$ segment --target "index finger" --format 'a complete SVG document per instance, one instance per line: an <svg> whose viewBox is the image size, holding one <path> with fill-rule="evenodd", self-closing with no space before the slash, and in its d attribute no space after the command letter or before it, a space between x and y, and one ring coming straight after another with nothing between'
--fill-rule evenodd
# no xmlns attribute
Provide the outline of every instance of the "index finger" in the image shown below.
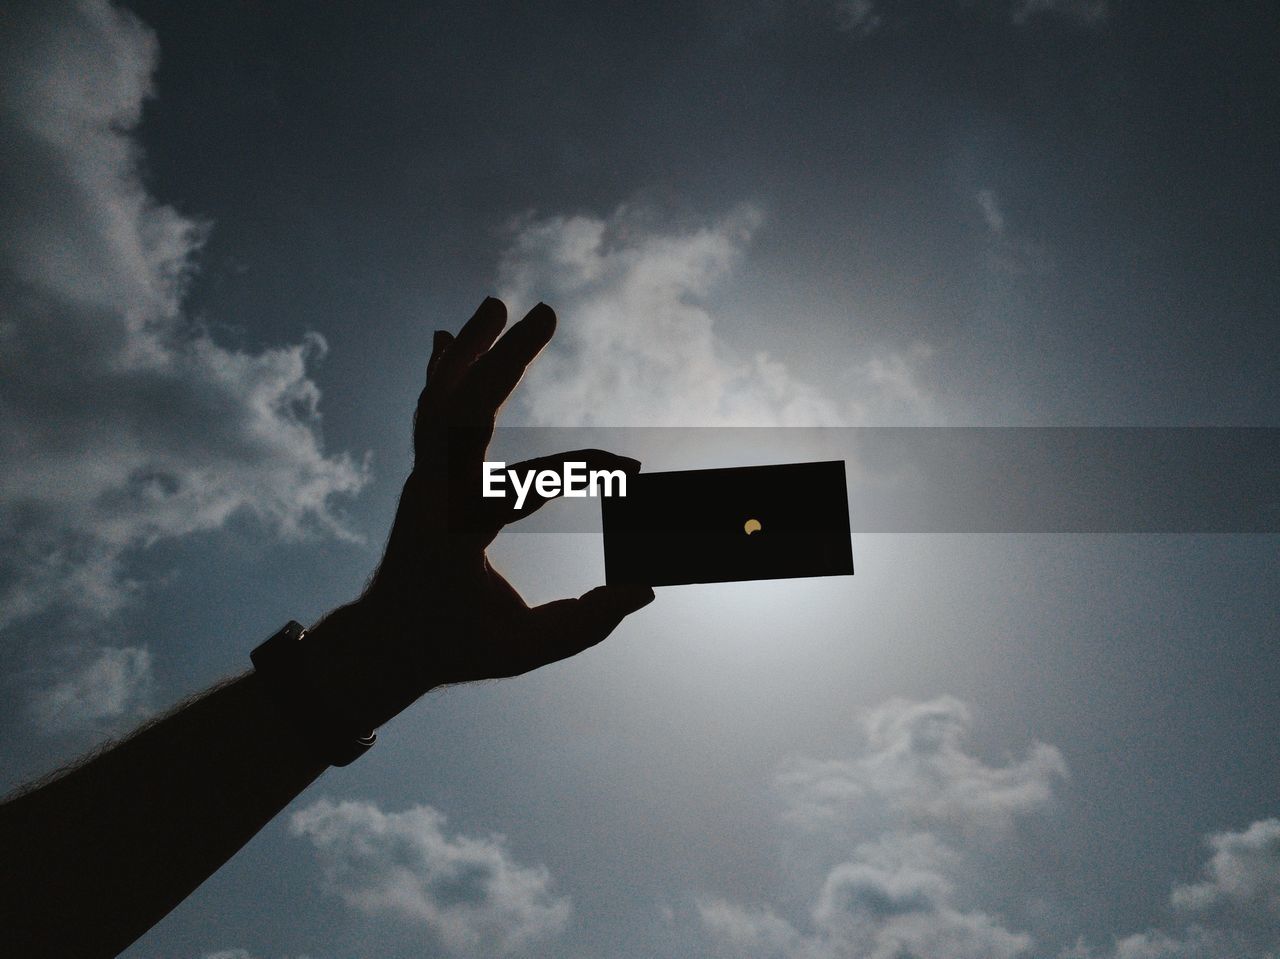
<svg viewBox="0 0 1280 959"><path fill-rule="evenodd" d="M464 379L473 363L490 348L506 324L506 307L501 301L493 297L487 297L455 337L447 336L438 355L434 356L427 382L419 404L445 397Z"/></svg>
<svg viewBox="0 0 1280 959"><path fill-rule="evenodd" d="M470 421L491 420L519 382L528 366L549 342L556 329L556 317L554 311L544 303L539 303L472 365L457 393L458 410Z"/></svg>

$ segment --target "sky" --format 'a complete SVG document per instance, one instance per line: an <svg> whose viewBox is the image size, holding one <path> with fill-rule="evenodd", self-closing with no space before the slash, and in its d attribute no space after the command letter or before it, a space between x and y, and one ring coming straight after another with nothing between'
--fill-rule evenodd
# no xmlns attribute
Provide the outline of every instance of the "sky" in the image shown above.
<svg viewBox="0 0 1280 959"><path fill-rule="evenodd" d="M41 774L248 664L248 651L290 618L308 622L358 595L377 559L410 458L409 422L435 329L456 330L486 294L502 295L514 315L543 299L559 311L559 332L505 409L500 442L520 451L591 434L661 469L841 456L856 488L899 490L917 476L869 456L862 428L1053 427L1053 448L1118 427L1217 427L1252 444L1280 424L1280 56L1280 12L1265 4L1058 0L896 0L491 4L46 1L8 4L0 48L0 789ZM132 959L542 956L606 959L1260 959L1280 953L1276 520L1239 524L1038 522L880 527L854 509L854 578L666 588L599 648L519 679L434 692L389 724L357 764L325 774L236 858L125 954ZM491 556L532 602L585 591L604 577L591 517L556 503L541 526L501 537ZM991 484L1026 491L1061 479L1017 459ZM1124 503L1159 497L1166 480L1144 474Z"/></svg>

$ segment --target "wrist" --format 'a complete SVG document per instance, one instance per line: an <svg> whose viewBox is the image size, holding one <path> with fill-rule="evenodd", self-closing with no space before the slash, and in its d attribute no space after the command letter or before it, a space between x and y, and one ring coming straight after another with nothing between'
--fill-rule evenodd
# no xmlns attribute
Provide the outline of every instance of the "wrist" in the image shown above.
<svg viewBox="0 0 1280 959"><path fill-rule="evenodd" d="M401 711L431 686L426 678L422 645L409 640L416 635L402 614L372 591L359 599L332 611L307 632L312 647L307 667L313 683L329 697L347 704L351 715L363 728L376 729Z"/></svg>
<svg viewBox="0 0 1280 959"><path fill-rule="evenodd" d="M288 725L294 727L309 753L329 765L347 765L369 748L376 739L372 726L361 716L349 691L329 682L329 658L324 643L315 641L299 623L291 622L252 651L254 686L270 698Z"/></svg>
<svg viewBox="0 0 1280 959"><path fill-rule="evenodd" d="M243 735L243 749L259 750L276 768L286 768L284 764L291 762L308 772L308 781L321 773L330 762L315 749L304 728L281 702L262 674L256 669L252 669L236 680L245 707L242 713L246 722Z"/></svg>

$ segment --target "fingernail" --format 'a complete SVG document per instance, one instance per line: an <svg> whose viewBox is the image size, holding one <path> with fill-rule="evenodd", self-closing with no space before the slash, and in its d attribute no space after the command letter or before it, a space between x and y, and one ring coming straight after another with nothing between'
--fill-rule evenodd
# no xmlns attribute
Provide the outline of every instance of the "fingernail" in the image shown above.
<svg viewBox="0 0 1280 959"><path fill-rule="evenodd" d="M500 305L501 301L497 298L493 296L486 296L480 307L490 307L496 305Z"/></svg>
<svg viewBox="0 0 1280 959"><path fill-rule="evenodd" d="M618 456L617 458L624 471L630 473L636 473L640 471L641 465L640 461L630 457Z"/></svg>

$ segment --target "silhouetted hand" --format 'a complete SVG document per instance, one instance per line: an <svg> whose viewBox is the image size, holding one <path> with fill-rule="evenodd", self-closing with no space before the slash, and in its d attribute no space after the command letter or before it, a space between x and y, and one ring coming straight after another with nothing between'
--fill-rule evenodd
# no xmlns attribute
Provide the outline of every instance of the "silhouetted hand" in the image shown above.
<svg viewBox="0 0 1280 959"><path fill-rule="evenodd" d="M402 495L383 560L364 597L329 614L303 638L295 664L314 711L329 713L325 734L360 736L388 720L432 686L513 675L569 656L604 639L626 615L654 599L648 587L601 587L582 596L530 608L487 560L485 551L503 525L543 505L535 495L517 512L512 501L482 497L482 463L499 408L554 332L555 314L541 304L500 339L506 308L489 298L456 338L437 334L414 424L415 463ZM211 688L82 763L0 805L0 886L7 939L23 957L114 957L183 900L326 769L330 758L280 712L294 707L278 699L257 669ZM521 468L549 468L568 459L586 461L592 469L638 470L639 464L601 451L586 450L517 465Z"/></svg>
<svg viewBox="0 0 1280 959"><path fill-rule="evenodd" d="M482 465L500 408L554 332L557 319L550 308L540 303L499 339L507 318L503 303L489 297L456 336L437 332L414 422L414 466L403 491L384 557L364 597L334 612L312 631L307 641L326 645L329 655L319 660L316 682L342 700L353 720L364 729L376 728L429 689L444 684L514 676L570 656L605 639L626 615L653 601L649 587L600 586L582 596L530 607L488 560L485 551L503 526L533 512L546 502L531 489L521 511L511 499L481 497ZM599 450L578 450L513 465L511 469L559 469L564 461L585 461L588 469L639 470L639 462Z"/></svg>

